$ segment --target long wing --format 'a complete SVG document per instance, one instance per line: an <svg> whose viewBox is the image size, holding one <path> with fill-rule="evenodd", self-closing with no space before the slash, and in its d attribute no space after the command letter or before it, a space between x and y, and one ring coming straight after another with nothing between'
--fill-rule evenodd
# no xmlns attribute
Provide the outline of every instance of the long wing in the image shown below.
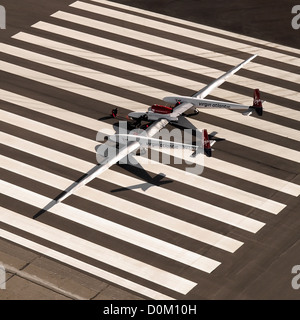
<svg viewBox="0 0 300 320"><path fill-rule="evenodd" d="M193 97L195 97L203 99L216 88L220 86L223 83L231 76L237 72L239 70L245 65L255 58L258 55L253 55L248 59L241 63L237 66L230 70L220 77L193 95Z"/></svg>
<svg viewBox="0 0 300 320"><path fill-rule="evenodd" d="M169 120L165 119L161 119L156 121L152 124L145 130L148 137L152 137L157 133L169 123Z"/></svg>
<svg viewBox="0 0 300 320"><path fill-rule="evenodd" d="M132 152L138 149L142 145L137 141L129 141L131 142L126 143L128 144L119 150L118 150L117 154L111 157L106 158L104 161L97 165L88 172L84 178L77 182L75 182L66 189L55 201L60 202L64 200L73 193L80 188L107 170L112 166L123 159ZM145 131L149 137L153 136L158 132L164 127L168 124L168 120L164 119L156 121Z"/></svg>
<svg viewBox="0 0 300 320"><path fill-rule="evenodd" d="M99 175L105 171L132 152L136 150L142 145L137 141L132 141L134 142L129 142L126 146L119 150L117 154L110 158L105 159L103 162L91 169L83 179L78 182L75 182L64 191L56 200L57 202L61 202L78 189L85 185ZM193 96L194 97L203 99L205 97L214 89L219 86L224 82L232 75L240 69L247 63L254 59L256 55L254 55L234 68L223 75L207 86L202 89ZM169 123L169 120L165 119L161 119L154 122L146 131L147 137L152 137ZM173 108L172 117L177 117L192 107L193 107L193 104L185 102Z"/></svg>
<svg viewBox="0 0 300 320"><path fill-rule="evenodd" d="M203 88L192 96L196 98L203 99L216 88L220 86L223 83L231 76L256 57L258 55L253 55L248 59L238 65L232 69L227 72L223 75L208 85ZM172 116L177 117L179 116L186 111L193 107L193 105L194 104L185 102L175 107L172 113Z"/></svg>
<svg viewBox="0 0 300 320"><path fill-rule="evenodd" d="M112 166L132 152L139 148L140 146L139 142L129 142L128 145L119 150L119 151L115 156L110 158L106 158L103 162L91 169L83 179L78 182L75 182L66 189L56 200L57 202L61 202L62 201L72 194L77 190L107 170Z"/></svg>

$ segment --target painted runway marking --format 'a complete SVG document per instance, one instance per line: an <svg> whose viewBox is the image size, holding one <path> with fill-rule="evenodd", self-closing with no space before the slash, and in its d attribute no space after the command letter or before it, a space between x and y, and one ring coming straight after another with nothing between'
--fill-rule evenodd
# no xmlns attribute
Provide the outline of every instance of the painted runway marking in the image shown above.
<svg viewBox="0 0 300 320"><path fill-rule="evenodd" d="M27 42L71 55L78 56L91 61L116 67L122 70L126 70L139 75L157 80L163 81L171 84L183 86L183 79L174 75L169 74L122 60L103 55L76 47L68 45L36 36L21 32L12 37L13 38ZM298 141L300 140L300 134L298 130L293 129L273 123L269 122L265 120L251 117L243 117L243 125L245 125ZM235 114L228 110L215 110L211 109L209 110L201 109L201 112L212 114L217 117L240 123L240 114ZM184 80L186 88L188 87L190 81L193 86L200 85L197 82L190 80ZM165 93L157 91L156 97L162 98ZM239 82L236 74L235 77L237 83L243 83L242 79ZM245 98L245 104L248 102L249 98Z"/></svg>
<svg viewBox="0 0 300 320"><path fill-rule="evenodd" d="M92 96L90 94L87 87L73 83L63 79L50 76L28 69L22 67L18 67L3 61L1 64L2 70L24 77L63 89L69 91L83 95L115 105L120 97L106 93L90 88L91 92L94 92ZM256 138L251 137L228 130L214 126L210 126L215 129L211 129L208 124L192 119L191 122L198 128L207 127L208 131L216 130L229 140L247 147L269 153L276 156L300 163L300 152L283 147L275 144L260 140L259 143ZM101 74L99 74L95 71L45 56L40 55L2 44L0 44L0 50L12 54L19 54L26 58L26 53L30 54L31 58L27 57L29 60L33 59L37 62L53 67L81 75L96 80L103 80ZM125 109L134 110L140 110L142 104L131 101L129 109L127 105L124 106ZM114 77L110 81L110 77L106 74L107 82L114 85ZM127 89L125 80L121 80L124 82L124 88ZM138 90L138 87L134 87L133 90ZM144 94L149 94L148 90ZM152 96L154 91L150 90L152 94Z"/></svg>
<svg viewBox="0 0 300 320"><path fill-rule="evenodd" d="M48 211L62 217L96 230L102 232L130 243L144 248L155 253L188 265L205 272L210 273L217 267L220 265L220 262L214 260L187 250L150 236L94 215L62 203L54 204L52 199L40 195L31 191L9 184L7 189L2 189L2 193L8 196L27 203L33 206L44 208L49 207ZM49 184L55 187L55 185L42 179L38 182ZM86 192L93 192L90 187ZM55 183L55 177L52 177L52 182ZM105 255L102 260L105 262ZM2 182L4 188L6 184ZM59 237L57 241L59 244Z"/></svg>
<svg viewBox="0 0 300 320"><path fill-rule="evenodd" d="M0 221L19 229L35 235L64 247L75 251L87 256L93 257L93 259L100 261L145 279L181 293L186 294L197 284L195 283L165 271L129 257L125 255L109 249L55 228L23 216L14 212L3 209L1 213ZM7 194L9 190L18 192L25 202L35 200L37 205L42 207L47 204L49 199L40 195L36 198L37 194L27 190L19 188L2 180L0 185L3 193Z"/></svg>
<svg viewBox="0 0 300 320"><path fill-rule="evenodd" d="M126 200L87 186L80 190L79 189L76 195L98 204L112 209L153 224L191 238L211 245L229 252L234 252L243 244L242 242L211 231L172 217L154 210L142 206ZM34 167L4 156L0 156L2 168L47 185L63 190L70 186L73 181Z"/></svg>
<svg viewBox="0 0 300 320"><path fill-rule="evenodd" d="M122 52L128 54L137 56L150 61L155 61L162 64L195 73L196 75L203 74L202 66L185 60L180 60L173 57L169 57L155 52L110 40L71 29L44 22L38 22L31 27L57 34L62 34L67 37L96 45L100 47L109 48L118 48L118 52ZM238 101L241 103L247 99L248 102L250 97L246 97L237 92L233 93L229 91L225 90L220 87L214 91L214 95L223 99ZM277 113L290 119L298 121L299 119L299 111L291 109L288 109L289 113L286 106L274 105L267 111ZM194 91L198 91L199 87L203 87L208 84L199 82L194 86L182 84L186 88L188 88ZM215 73L209 75L215 78L225 72L219 72L217 76ZM251 62L247 68L249 68L253 62Z"/></svg>
<svg viewBox="0 0 300 320"><path fill-rule="evenodd" d="M134 188L133 191L144 194L158 200L172 204L180 208L184 208L190 211L225 223L254 233L261 229L264 225L264 223L222 208L214 206L203 201L197 200L180 194L166 189L164 189L162 193L160 187L150 188L146 191ZM84 173L89 171L93 166L93 164L45 147L4 133L0 133L0 136L6 145L31 154L74 169ZM134 178L125 175L108 169L104 174L97 178L102 179L123 187L127 187L133 185L137 185L144 184L144 181Z"/></svg>
<svg viewBox="0 0 300 320"><path fill-rule="evenodd" d="M62 262L78 269L99 277L107 281L111 282L116 283L125 288L134 291L151 298L161 300L159 299L173 300L173 298L151 289L138 284L119 276L101 269L77 259L70 257L70 256L54 250L48 247L44 246L32 241L25 238L4 230L0 228L0 237L7 240L15 243L54 259ZM4 208L5 212L15 214L11 211Z"/></svg>
<svg viewBox="0 0 300 320"><path fill-rule="evenodd" d="M276 214L284 209L285 205L264 198L226 185L219 182L218 183L193 174L189 174L189 177L184 183L231 199L268 212ZM94 152L97 142L68 132L63 130L54 128L50 126L1 110L0 109L0 114L2 121L31 131L69 144L78 146L85 150ZM182 182L182 171L155 161L149 159L145 159L141 157L135 157L137 162L141 163L147 171L154 172L158 175L162 170L168 177Z"/></svg>
<svg viewBox="0 0 300 320"><path fill-rule="evenodd" d="M246 180L254 183L292 195L297 197L300 193L300 186L296 184L271 176L240 166L215 158L210 158L209 161L206 161L205 166L217 171L223 172L231 176ZM27 109L37 111L50 116L60 119L65 114L65 120L71 123L75 123L83 127L95 130L95 136L99 129L99 121L82 115L47 104L33 99L0 89L0 99ZM101 131L106 130L111 131L112 127L111 125L101 121Z"/></svg>
<svg viewBox="0 0 300 320"><path fill-rule="evenodd" d="M19 77L51 86L53 90L64 90L74 95L75 104L79 96L132 110L146 110L148 106L142 102L143 94L146 99L160 99L172 92L172 85L195 92L208 83L197 82L197 76L215 79L225 71L199 64L197 58L204 58L220 67L226 64L234 66L242 61L239 57L224 55L222 48L230 47L235 51L250 54L255 53L269 61L282 62L274 67L253 62L247 66L249 77L237 75L232 80L236 93L220 88L213 93L217 97L246 104L252 99L244 94L244 87L261 86L262 90L278 100L280 104L269 103L266 107L267 112L277 116L278 123L270 123L264 119L240 118L233 112L209 110L204 112L213 116L237 123L243 122L245 127L256 128L273 135L272 142L277 136L299 141L299 131L283 125L284 121L299 121L299 112L293 103L299 101L299 93L292 84L300 81L299 74L284 70L284 63L290 71L292 66L299 67L298 59L288 53L299 53L299 50L273 44L194 23L103 0L93 0L94 5L78 1L70 5L70 12L58 11L50 19L59 25L41 21L33 25L29 33L21 32L13 37L13 45L1 43L0 47L6 60L1 62L1 73L11 73L15 80ZM235 225L246 236L246 231L255 233L266 224L247 215L254 208L272 214L279 214L287 205L250 192L202 177L190 174L182 181L183 170L155 162L145 163L139 158L146 171L157 175L164 171L166 177L200 192L210 193L227 199L226 209L222 207L222 202L217 206L197 199L197 194L186 195L148 183L146 192L133 186L147 183L139 179L110 170L98 179L136 192L150 199L165 202L168 206L189 211L196 216L192 223L173 217L162 209L161 212L88 186L78 190L76 195L98 206L106 207L124 214L124 225L114 222L62 203L51 208L49 212L89 228L95 232L101 232L157 255L192 267L208 273L213 272L222 262L222 258L212 259L181 245L171 243L151 234L151 228L147 234L126 226L126 216L151 224L165 232L175 232L178 237L186 237L210 246L211 250L224 250L223 254L233 253L242 246L243 242L228 236L222 230ZM30 98L43 93L23 90L21 95L17 93L20 89L17 85L14 93L0 89L0 99L28 111L48 115L46 123L38 122L21 111L22 116L15 114L5 106L6 110L0 110L0 115L9 133L1 133L1 140L10 154L17 153L12 158L0 156L2 169L23 177L51 187L63 190L71 184L71 180L35 167L33 163L35 158L51 161L59 173L64 166L84 173L89 171L94 164L59 151L39 144L39 135L78 147L82 155L88 155L98 143L82 136L77 126L72 133L56 127L55 119L61 119L70 124L103 133L112 130L112 125ZM155 299L171 299L169 290L185 295L198 283L184 278L184 271L179 275L153 266L124 254L91 242L86 239L28 218L7 208L3 208L0 221L55 244L61 236L60 246L96 260L131 274L131 279L138 278L136 283L63 253L0 228L1 237L146 296ZM216 158L209 158L204 166L212 170L296 197L300 195L300 185ZM227 140L263 152L266 157L274 155L299 163L299 151L216 126L192 120L197 127L205 126L213 130L219 130ZM34 192L11 182L3 181L1 185L3 194L41 209L54 199ZM26 137L32 131L38 141L29 141L17 137L9 131L19 127L26 130ZM90 31L94 34L102 30L107 38L67 28L72 23L76 29L88 22L93 22ZM73 73L84 85L42 72L45 67L70 77ZM203 215L220 233L196 225ZM233 209L238 202L250 208L242 214L228 209L231 200ZM11 150L19 150L27 154L28 164L23 163L17 152ZM85 79L99 84L100 91L85 85ZM123 72L121 77L110 74L103 66ZM104 84L120 90L120 95L100 86ZM265 82L256 81L255 76L268 75ZM51 38L65 39L69 44L47 39L46 34ZM98 63L100 71L89 67L89 63ZM27 67L27 61L33 61L36 71ZM71 62L76 57L86 61L81 64ZM109 38L111 34L114 39L128 40L128 45ZM105 21L95 20L96 13L105 17ZM184 58L185 53L196 58L188 61ZM111 19L118 19L121 24L110 24ZM138 29L143 25L151 27L148 34L145 28ZM202 42L203 46L197 46L190 40ZM289 101L294 105L289 108L283 101ZM145 286L138 283L144 280L149 284ZM140 101L135 101L134 95L139 95ZM19 65L11 63L16 57ZM247 43L241 43L238 39L245 39ZM215 52L209 49L216 44ZM276 76L281 82L273 82ZM181 36L175 41L174 34ZM255 47L257 42L264 47ZM166 50L170 55L160 53ZM40 29L45 37L40 37ZM143 17L134 13L143 13Z"/></svg>
<svg viewBox="0 0 300 320"><path fill-rule="evenodd" d="M241 37L247 39L251 38L242 35L203 25L182 19L179 19L165 15L136 8L113 2L109 2L104 0L91 0L101 4L107 4L118 9L123 8L132 12L137 12L145 14L149 16L163 19L164 21L177 22L182 25L184 24L188 27L193 26L197 27L198 29L202 28L208 31L212 30L219 34L221 37L212 36L208 33L201 32L200 30L196 31L189 29L179 27L173 24L165 23L153 19L149 19L126 13L122 11L108 9L105 7L99 7L84 3L80 1L76 1L69 6L89 11L89 9L102 15L113 16L117 18L143 26L148 25L160 31L161 30L167 31L176 35L181 35L192 39L196 39L210 43L215 44L217 43L223 46L233 48L248 53L251 47L246 46L238 41ZM270 46L270 49L259 49L260 54L266 58L283 61L299 67L297 59L287 55L275 53L272 49L271 44L258 39L253 39L253 43L262 43L266 46ZM237 37L237 41L229 40L221 36L223 34L229 35ZM298 52L296 49L284 47L284 50L288 50L291 52Z"/></svg>

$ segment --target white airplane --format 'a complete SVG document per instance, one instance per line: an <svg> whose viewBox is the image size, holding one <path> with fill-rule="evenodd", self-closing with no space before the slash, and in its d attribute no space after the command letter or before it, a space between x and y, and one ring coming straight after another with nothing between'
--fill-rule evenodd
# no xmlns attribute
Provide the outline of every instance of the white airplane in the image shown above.
<svg viewBox="0 0 300 320"><path fill-rule="evenodd" d="M105 159L87 173L81 181L75 182L56 199L57 203L62 201L81 187L129 155L134 153L139 149L155 145L162 146L166 145L170 148L182 148L195 150L197 153L197 146L193 145L156 139L152 137L169 123L177 124L181 127L198 130L186 118L183 114L191 108L197 113L197 108L215 108L238 109L244 110L244 115L250 115L254 110L260 117L263 112L262 102L260 99L260 94L258 89L254 89L254 94L253 105L247 106L228 102L204 99L206 96L223 83L231 76L257 56L254 55L238 65L199 91L191 97L183 96L178 96L164 97L164 101L176 105L173 107L154 105L146 112L131 112L128 116L132 119L136 119L135 123L138 127L143 120L150 122L145 130L140 134L117 134L108 137L109 140L123 145L113 156L109 156L108 147L103 145L102 151L101 155L105 156ZM214 141L209 141L207 130L203 128L202 133L202 145L205 155L211 157L211 147ZM111 111L113 117L117 117L117 108Z"/></svg>

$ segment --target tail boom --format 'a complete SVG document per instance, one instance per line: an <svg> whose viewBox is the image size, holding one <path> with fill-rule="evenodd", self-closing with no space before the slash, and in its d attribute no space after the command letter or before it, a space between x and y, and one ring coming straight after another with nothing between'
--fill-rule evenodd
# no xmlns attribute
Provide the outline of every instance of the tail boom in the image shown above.
<svg viewBox="0 0 300 320"><path fill-rule="evenodd" d="M210 108L236 109L245 110L244 115L249 115L255 110L258 115L262 116L263 112L262 101L260 98L260 93L259 89L255 89L253 96L253 106L248 106L240 104L222 101L213 100L207 99L203 99L195 97L181 96L171 96L163 98L164 101L170 103L189 103L196 108Z"/></svg>

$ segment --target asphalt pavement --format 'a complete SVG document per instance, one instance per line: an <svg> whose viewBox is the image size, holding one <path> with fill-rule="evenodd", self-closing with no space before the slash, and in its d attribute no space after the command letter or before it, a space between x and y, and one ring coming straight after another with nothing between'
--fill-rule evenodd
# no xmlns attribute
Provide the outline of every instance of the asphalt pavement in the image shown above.
<svg viewBox="0 0 300 320"><path fill-rule="evenodd" d="M0 260L6 271L5 289L0 290L0 299L196 299L299 299L299 291L292 286L292 268L300 263L299 216L300 154L299 111L300 53L299 30L294 30L291 24L293 1L231 1L229 5L223 1L118 1L43 1L27 0L23 1L1 1L6 10L6 30L0 30L1 46L1 180ZM204 172L198 176L185 175L185 163L145 165L148 176L140 169L117 165L64 202L48 210L47 204L96 164L95 151L97 131L111 130L117 121L109 117L110 110L118 106L122 121L130 110L140 110L154 103L162 103L163 94L172 93L189 95L253 54L258 54L257 58L213 93L210 98L251 104L253 88L260 87L265 109L263 117L244 117L238 113L225 110L206 110L191 118L196 126L217 132L213 158L206 158ZM158 174L166 174L161 184L153 183Z"/></svg>

